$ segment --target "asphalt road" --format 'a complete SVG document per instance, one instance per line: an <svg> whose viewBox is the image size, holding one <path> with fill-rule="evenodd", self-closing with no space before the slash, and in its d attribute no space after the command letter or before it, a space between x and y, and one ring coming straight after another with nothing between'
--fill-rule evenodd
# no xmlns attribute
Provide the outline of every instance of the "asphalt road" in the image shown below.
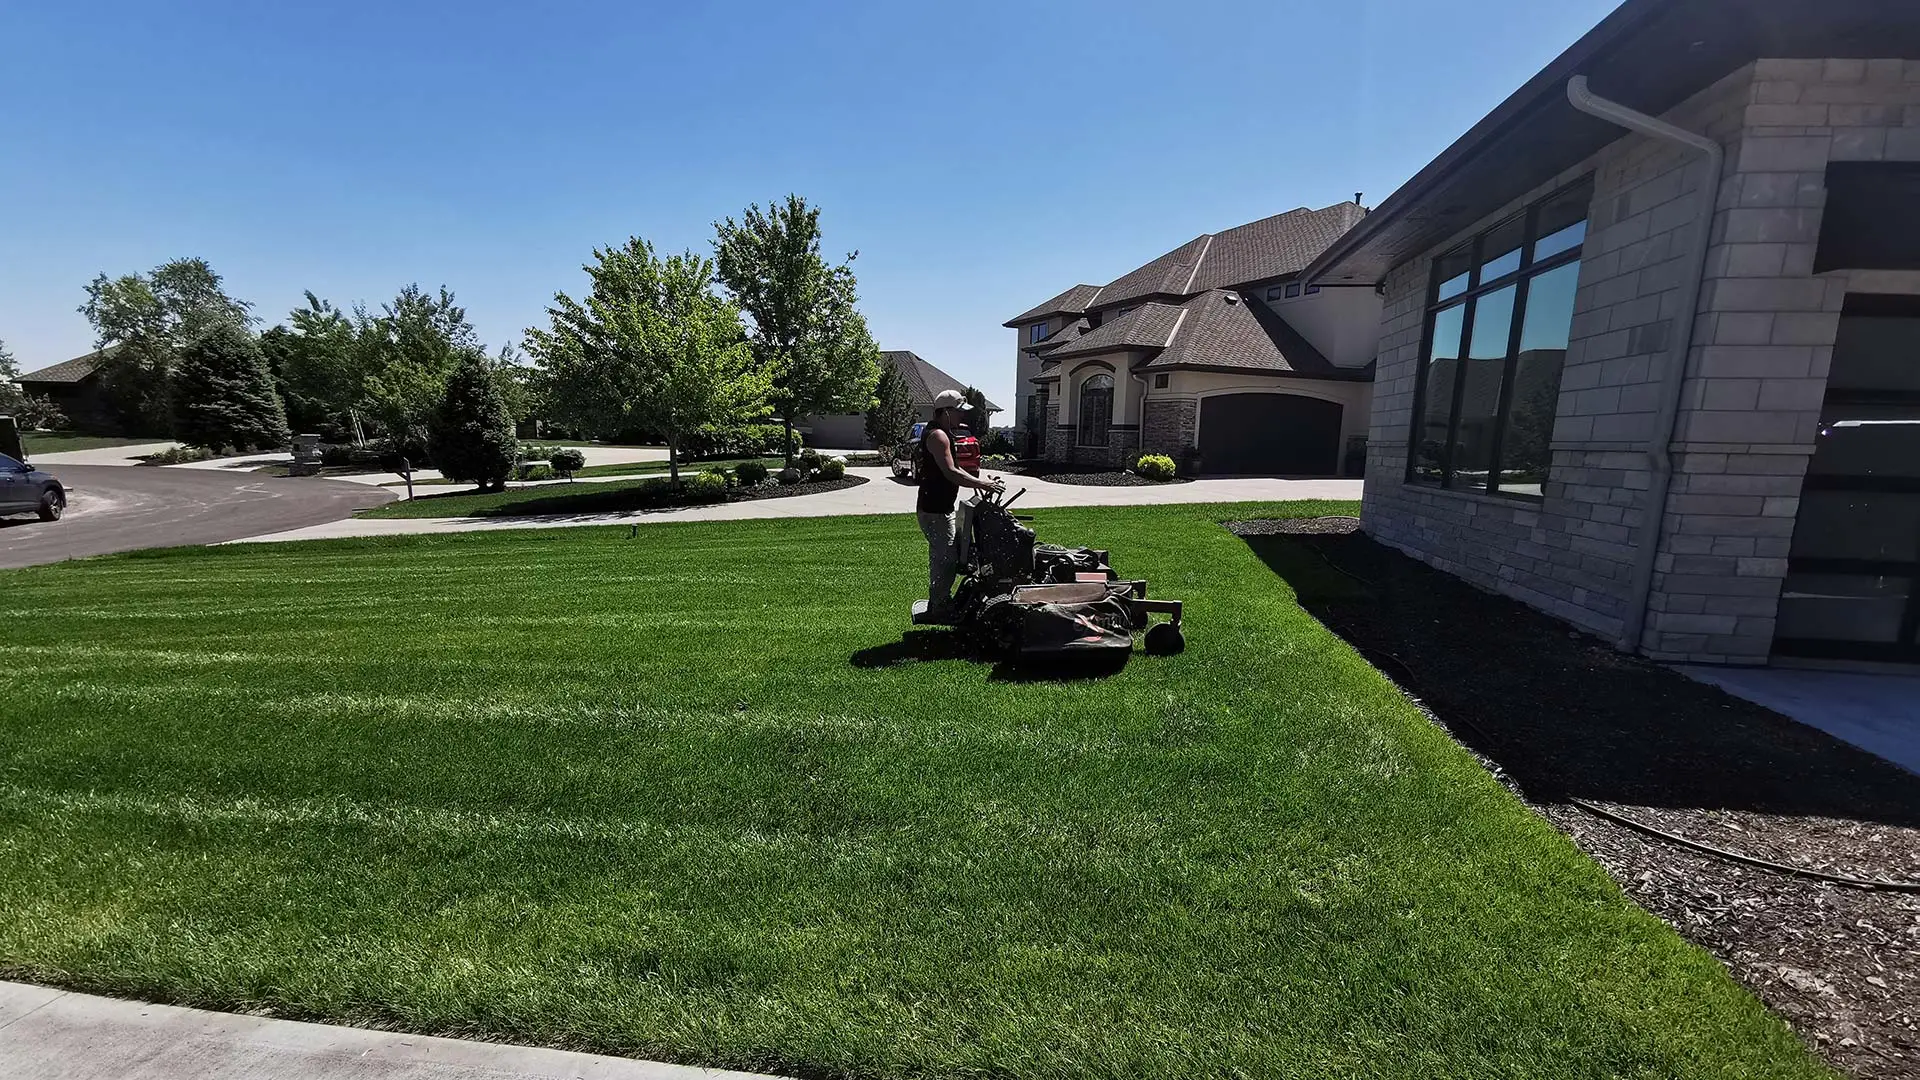
<svg viewBox="0 0 1920 1080"><path fill-rule="evenodd" d="M217 543L320 524L348 517L353 511L391 501L393 494L375 486L318 478L271 478L252 473L177 468L72 465L47 467L69 490L69 507L61 522L44 523L31 516L0 517L0 568L13 568L142 548Z"/></svg>

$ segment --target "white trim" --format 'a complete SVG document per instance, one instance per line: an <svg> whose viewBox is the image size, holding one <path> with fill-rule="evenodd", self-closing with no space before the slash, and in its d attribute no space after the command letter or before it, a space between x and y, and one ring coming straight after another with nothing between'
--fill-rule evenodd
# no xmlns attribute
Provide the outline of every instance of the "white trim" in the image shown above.
<svg viewBox="0 0 1920 1080"><path fill-rule="evenodd" d="M1206 237L1202 251L1197 258L1190 272L1189 277L1182 291L1182 295L1191 295L1193 283L1210 250L1212 240L1215 234L1208 233Z"/></svg>
<svg viewBox="0 0 1920 1080"><path fill-rule="evenodd" d="M1187 308L1181 307L1175 325L1171 328L1166 340L1161 347L1163 349L1170 348L1181 327L1188 312Z"/></svg>

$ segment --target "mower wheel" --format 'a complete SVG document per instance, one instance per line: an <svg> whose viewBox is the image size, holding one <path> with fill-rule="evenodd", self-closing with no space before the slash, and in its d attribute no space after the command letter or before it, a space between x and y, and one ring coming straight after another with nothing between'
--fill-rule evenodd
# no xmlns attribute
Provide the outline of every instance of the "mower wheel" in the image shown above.
<svg viewBox="0 0 1920 1080"><path fill-rule="evenodd" d="M1144 643L1146 651L1151 655L1166 656L1176 655L1184 651L1185 646L1184 635L1180 625L1173 623L1159 623L1149 628L1145 636Z"/></svg>

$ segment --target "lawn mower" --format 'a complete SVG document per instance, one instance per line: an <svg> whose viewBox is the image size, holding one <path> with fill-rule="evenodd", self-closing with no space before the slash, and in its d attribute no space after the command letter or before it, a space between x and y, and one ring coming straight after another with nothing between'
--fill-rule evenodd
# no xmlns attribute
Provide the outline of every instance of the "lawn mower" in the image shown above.
<svg viewBox="0 0 1920 1080"><path fill-rule="evenodd" d="M912 611L916 625L945 624L970 637L986 652L1016 660L1086 654L1131 652L1134 631L1146 630L1144 646L1151 655L1172 655L1184 650L1181 601L1148 599L1145 580L1124 580L1111 568L1109 551L1037 544L1034 531L1009 509L1025 490L1005 498L998 492L985 492L960 504L958 530L960 577L948 618L939 620L929 615L927 600L916 601ZM1166 616L1166 622L1151 622L1155 614Z"/></svg>

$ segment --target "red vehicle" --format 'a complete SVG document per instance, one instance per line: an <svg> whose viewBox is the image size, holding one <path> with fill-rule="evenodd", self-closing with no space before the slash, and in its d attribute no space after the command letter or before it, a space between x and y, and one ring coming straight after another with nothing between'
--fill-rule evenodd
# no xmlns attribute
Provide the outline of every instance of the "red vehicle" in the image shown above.
<svg viewBox="0 0 1920 1080"><path fill-rule="evenodd" d="M917 452L926 427L925 421L913 425L908 440L894 448L890 466L894 475L918 482L917 467ZM978 440L966 425L958 425L953 432L953 453L956 466L976 476L981 473L981 448Z"/></svg>

